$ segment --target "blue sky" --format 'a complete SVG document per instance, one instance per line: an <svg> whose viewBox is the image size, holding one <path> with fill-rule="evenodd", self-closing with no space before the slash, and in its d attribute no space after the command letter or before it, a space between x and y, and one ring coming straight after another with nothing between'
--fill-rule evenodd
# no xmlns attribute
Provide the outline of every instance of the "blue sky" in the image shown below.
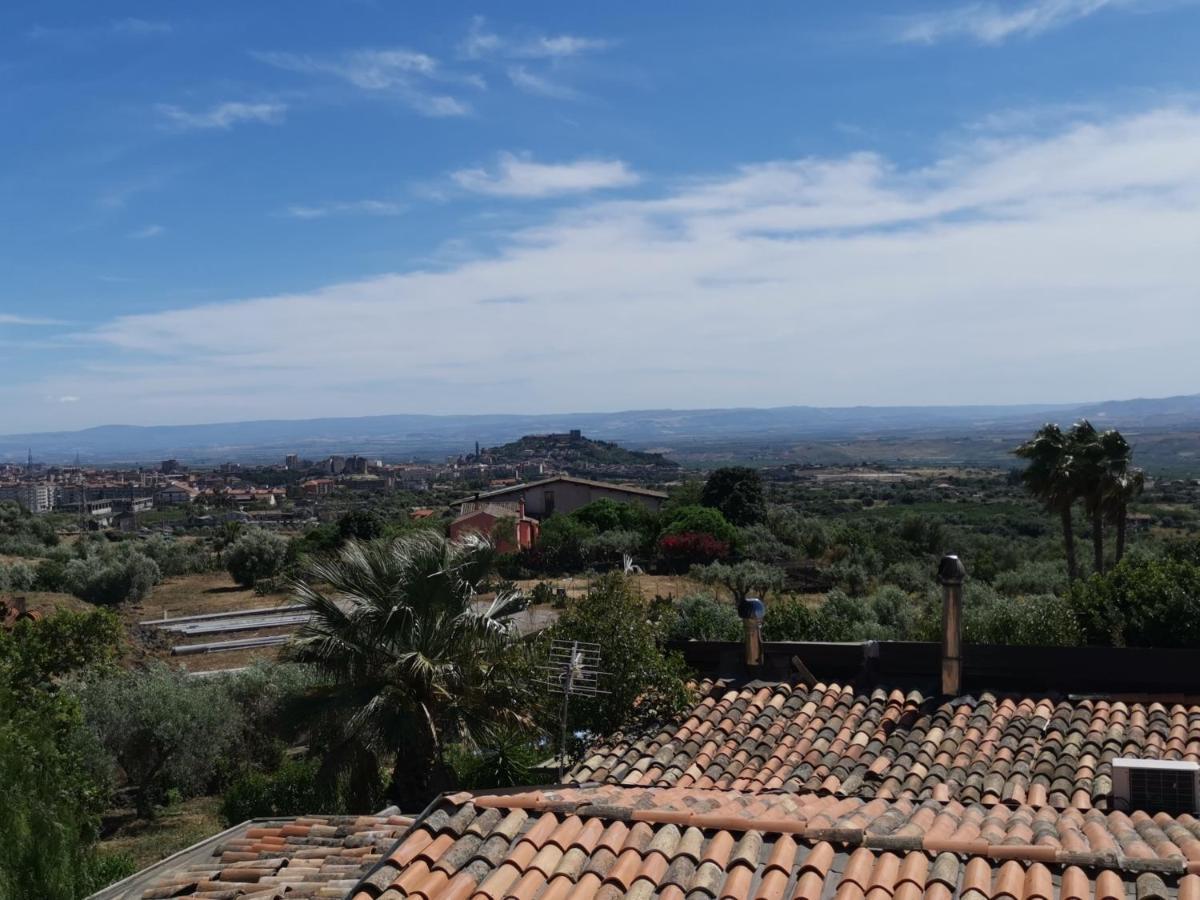
<svg viewBox="0 0 1200 900"><path fill-rule="evenodd" d="M1200 384L1195 339L1200 330L1200 4L1172 0L1022 0L1018 2L675 4L292 2L6 2L0 14L0 433L120 423L150 424L406 412L535 412L667 407L1067 401L1194 392Z"/></svg>

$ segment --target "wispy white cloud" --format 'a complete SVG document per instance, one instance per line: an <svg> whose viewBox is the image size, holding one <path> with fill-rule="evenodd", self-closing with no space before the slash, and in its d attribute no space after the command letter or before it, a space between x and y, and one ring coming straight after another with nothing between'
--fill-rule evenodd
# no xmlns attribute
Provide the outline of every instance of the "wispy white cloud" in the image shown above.
<svg viewBox="0 0 1200 900"><path fill-rule="evenodd" d="M113 34L133 36L147 36L164 35L172 33L174 29L170 23L131 17L114 21L110 25L110 30Z"/></svg>
<svg viewBox="0 0 1200 900"><path fill-rule="evenodd" d="M405 205L394 202L368 199L368 200L334 202L312 205L291 205L286 210L286 216L299 219L315 219L340 215L392 216L402 214L407 209Z"/></svg>
<svg viewBox="0 0 1200 900"><path fill-rule="evenodd" d="M527 93L554 99L576 99L580 96L578 92L569 86L544 76L529 71L525 66L515 65L507 68L507 74L512 84L519 89Z"/></svg>
<svg viewBox="0 0 1200 900"><path fill-rule="evenodd" d="M953 39L966 39L986 44L998 44L1015 37L1033 37L1070 24L1105 10L1126 9L1149 6L1148 0L1032 0L1024 3L994 3L978 2L946 8L902 19L897 35L901 42L931 44Z"/></svg>
<svg viewBox="0 0 1200 900"><path fill-rule="evenodd" d="M452 173L451 178L462 189L495 196L522 198L541 198L566 194L578 194L598 190L631 186L639 182L639 176L621 160L582 159L567 163L539 163L526 156L504 153L493 170L481 168L462 169Z"/></svg>
<svg viewBox="0 0 1200 900"><path fill-rule="evenodd" d="M472 109L468 103L432 86L441 83L456 83L476 88L483 87L480 77L443 71L437 60L427 54L404 48L361 49L331 57L281 52L257 52L252 55L260 61L279 69L300 73L333 77L363 91L390 94L398 97L417 112L432 117L446 117L468 115Z"/></svg>
<svg viewBox="0 0 1200 900"><path fill-rule="evenodd" d="M78 403L81 398L76 395L63 395L56 398L56 402L63 404L71 404Z"/></svg>
<svg viewBox="0 0 1200 900"><path fill-rule="evenodd" d="M477 16L472 19L466 35L459 46L459 53L470 59L478 59L490 56L499 56L511 59L562 59L609 48L612 42L604 39L568 34L547 35L503 36L489 29L483 16Z"/></svg>
<svg viewBox="0 0 1200 900"><path fill-rule="evenodd" d="M165 227L159 224L151 224L133 231L129 235L130 238L141 240L157 237L165 233Z"/></svg>
<svg viewBox="0 0 1200 900"><path fill-rule="evenodd" d="M26 32L28 38L35 41L46 41L79 47L106 38L118 37L135 38L145 38L168 35L174 32L174 26L166 21L127 17L96 25L66 26L51 26L35 25Z"/></svg>
<svg viewBox="0 0 1200 900"><path fill-rule="evenodd" d="M69 360L35 383L0 385L0 407L22 409L18 396L87 396L86 417L30 409L12 429L116 420L154 422L394 412L466 412L820 403L989 402L1173 394L1200 382L1200 362L1191 346L1200 324L1195 284L1200 283L1200 110L1184 105L1028 132L957 135L951 150L915 168L872 153L767 161L662 188L652 196L601 201L587 196L507 235L497 249L473 251L445 264L310 290L115 318L83 336L94 351L88 363ZM504 177L498 168L480 176L485 183Z"/></svg>
<svg viewBox="0 0 1200 900"><path fill-rule="evenodd" d="M283 123L288 108L286 104L275 102L222 102L206 110L192 112L172 104L159 104L156 108L169 126L179 130L227 130L238 124L245 123L278 124Z"/></svg>
<svg viewBox="0 0 1200 900"><path fill-rule="evenodd" d="M65 324L60 320L51 318L27 316L23 315L0 313L0 325L23 326L48 326Z"/></svg>

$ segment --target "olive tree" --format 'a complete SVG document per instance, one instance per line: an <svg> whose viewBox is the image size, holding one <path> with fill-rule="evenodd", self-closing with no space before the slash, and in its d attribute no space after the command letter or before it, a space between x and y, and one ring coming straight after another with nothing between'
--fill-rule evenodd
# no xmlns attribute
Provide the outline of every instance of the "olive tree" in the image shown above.
<svg viewBox="0 0 1200 900"><path fill-rule="evenodd" d="M231 576L240 585L250 587L260 580L274 577L280 573L286 560L288 545L286 540L279 535L260 529L248 529L243 532L225 552L225 565Z"/></svg>

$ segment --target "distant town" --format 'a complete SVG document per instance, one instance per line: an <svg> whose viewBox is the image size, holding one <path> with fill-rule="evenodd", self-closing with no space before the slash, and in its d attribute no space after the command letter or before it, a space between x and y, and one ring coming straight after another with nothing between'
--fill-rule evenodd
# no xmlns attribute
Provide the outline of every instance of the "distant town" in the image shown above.
<svg viewBox="0 0 1200 900"><path fill-rule="evenodd" d="M335 493L349 497L407 492L432 495L438 500L472 492L485 493L556 476L574 476L645 484L670 482L678 466L658 455L627 450L610 443L588 440L578 429L561 434L531 435L501 447L483 448L442 460L392 463L358 454L334 454L315 461L291 452L276 464L252 465L228 462L213 466L193 466L177 459L164 459L154 466L118 467L42 464L30 453L25 465L0 464L0 501L9 500L36 516L54 513L71 516L80 530L116 529L133 532L148 522L176 522L192 527L236 521L255 525L301 527L323 520L323 503ZM431 514L427 507L414 507L411 512L418 518Z"/></svg>

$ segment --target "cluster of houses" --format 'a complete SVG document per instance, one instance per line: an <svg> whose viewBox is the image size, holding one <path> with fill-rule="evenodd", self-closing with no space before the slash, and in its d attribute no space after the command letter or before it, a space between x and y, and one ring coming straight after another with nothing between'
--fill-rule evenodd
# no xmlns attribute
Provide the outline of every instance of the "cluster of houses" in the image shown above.
<svg viewBox="0 0 1200 900"><path fill-rule="evenodd" d="M517 484L475 494L458 501L459 513L450 526L450 537L456 538L471 532L488 535L494 540L500 552L514 552L531 548L538 540L541 520L552 514L568 514L592 502L603 499L639 504L656 512L668 496L664 493L630 485L623 485L561 475L528 483Z"/></svg>

